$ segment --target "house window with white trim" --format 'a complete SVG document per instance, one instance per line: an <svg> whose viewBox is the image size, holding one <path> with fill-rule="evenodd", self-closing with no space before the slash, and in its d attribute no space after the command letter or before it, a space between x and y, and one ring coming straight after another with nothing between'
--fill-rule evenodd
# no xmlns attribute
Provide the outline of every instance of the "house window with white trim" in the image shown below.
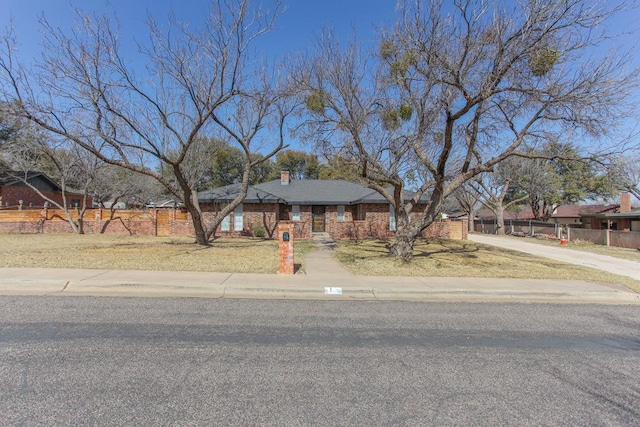
<svg viewBox="0 0 640 427"><path fill-rule="evenodd" d="M228 215L224 217L220 225L221 232L222 231L230 231L230 215Z"/></svg>
<svg viewBox="0 0 640 427"><path fill-rule="evenodd" d="M242 231L243 229L243 205L241 204L234 209L234 230L237 231Z"/></svg>
<svg viewBox="0 0 640 427"><path fill-rule="evenodd" d="M395 231L396 229L396 221L395 210L393 205L390 205L390 213L389 228L391 231Z"/></svg>
<svg viewBox="0 0 640 427"><path fill-rule="evenodd" d="M300 212L300 205L292 205L292 221L300 221L301 217Z"/></svg>
<svg viewBox="0 0 640 427"><path fill-rule="evenodd" d="M337 208L337 220L340 221L345 221L345 206L343 205L338 205Z"/></svg>

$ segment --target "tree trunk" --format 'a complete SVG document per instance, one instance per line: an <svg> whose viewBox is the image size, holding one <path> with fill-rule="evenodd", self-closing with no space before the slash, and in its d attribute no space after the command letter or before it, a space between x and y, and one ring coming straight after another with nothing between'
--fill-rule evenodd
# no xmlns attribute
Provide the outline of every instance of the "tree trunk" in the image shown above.
<svg viewBox="0 0 640 427"><path fill-rule="evenodd" d="M500 235L504 235L505 233L504 212L504 207L502 206L496 206L495 212L496 216L496 234Z"/></svg>
<svg viewBox="0 0 640 427"><path fill-rule="evenodd" d="M71 227L73 232L77 234L83 234L83 233L76 222L73 219L71 214L68 210L65 203L63 206L63 210L67 219L68 222ZM60 207L59 204L58 207Z"/></svg>
<svg viewBox="0 0 640 427"><path fill-rule="evenodd" d="M205 246L209 246L209 237L206 232L203 222L201 212L198 205L194 204L191 199L192 194L189 188L189 192L185 191L185 196L183 202L186 210L191 216L196 242L197 244Z"/></svg>
<svg viewBox="0 0 640 427"><path fill-rule="evenodd" d="M194 229L195 238L197 244L205 246L209 246L209 237L206 232L202 219L202 216L200 212L194 205L191 201L187 202L186 199L184 203L186 209L191 216Z"/></svg>
<svg viewBox="0 0 640 427"><path fill-rule="evenodd" d="M410 227L402 227L402 229L397 229L395 238L389 247L389 256L400 258L408 262L413 256L413 250L415 242L417 238L417 234L409 230Z"/></svg>

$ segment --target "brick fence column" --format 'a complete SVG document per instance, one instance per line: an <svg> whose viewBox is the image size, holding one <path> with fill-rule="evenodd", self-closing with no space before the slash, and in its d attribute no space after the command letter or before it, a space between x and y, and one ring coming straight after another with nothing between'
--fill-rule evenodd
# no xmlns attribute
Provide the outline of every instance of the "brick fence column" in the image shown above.
<svg viewBox="0 0 640 427"><path fill-rule="evenodd" d="M157 215L158 211L157 209L153 209L150 211L151 217L153 232L152 236L157 237Z"/></svg>
<svg viewBox="0 0 640 427"><path fill-rule="evenodd" d="M172 236L176 234L176 211L175 207L170 211L169 220L169 235Z"/></svg>
<svg viewBox="0 0 640 427"><path fill-rule="evenodd" d="M294 274L295 267L294 260L294 228L293 224L289 222L281 221L278 225L279 257L278 255L279 273L282 274Z"/></svg>

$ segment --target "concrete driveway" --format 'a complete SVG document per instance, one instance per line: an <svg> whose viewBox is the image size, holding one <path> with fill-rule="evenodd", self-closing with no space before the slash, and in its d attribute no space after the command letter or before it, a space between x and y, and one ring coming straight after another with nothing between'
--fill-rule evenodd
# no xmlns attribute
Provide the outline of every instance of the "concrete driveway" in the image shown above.
<svg viewBox="0 0 640 427"><path fill-rule="evenodd" d="M632 261L608 256L570 249L568 247L559 245L555 247L531 242L524 238L505 237L501 236L481 234L469 234L468 239L480 243L518 251L563 262L594 268L604 271L632 278L636 280L640 280L640 263Z"/></svg>

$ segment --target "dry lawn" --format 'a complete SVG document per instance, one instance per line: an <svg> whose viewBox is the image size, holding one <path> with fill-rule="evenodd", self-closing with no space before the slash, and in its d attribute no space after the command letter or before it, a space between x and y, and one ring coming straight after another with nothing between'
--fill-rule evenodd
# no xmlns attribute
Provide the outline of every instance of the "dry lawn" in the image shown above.
<svg viewBox="0 0 640 427"><path fill-rule="evenodd" d="M229 272L240 273L275 273L278 269L277 257L278 245L276 241L251 239L218 239L209 247L203 247L195 244L193 238L166 238L139 236L53 234L31 234L27 235L3 234L0 238L0 267L39 267L136 270ZM309 242L296 242L296 260L302 259L302 254L312 248Z"/></svg>
<svg viewBox="0 0 640 427"><path fill-rule="evenodd" d="M195 245L193 238L165 238L138 236L51 234L0 234L0 267L36 267L176 271L200 271L246 273L277 273L277 242L272 240L244 239L217 239L209 248ZM467 241L421 241L416 244L413 260L409 263L387 257L386 241L372 241L356 242L340 241L336 253L337 259L356 275L377 275L456 277L537 278L584 280L594 282L623 284L640 292L640 282L596 270L568 264ZM301 262L305 253L314 250L314 243L307 241L296 241L296 262Z"/></svg>
<svg viewBox="0 0 640 427"><path fill-rule="evenodd" d="M473 277L561 279L581 280L593 282L621 284L640 292L640 282L624 277L584 267L564 263L519 252L483 245L468 241L444 240L420 241L415 245L414 258L410 263L388 257L386 246L388 242L376 240L357 243L344 241L340 243L335 256L355 275L451 277Z"/></svg>

